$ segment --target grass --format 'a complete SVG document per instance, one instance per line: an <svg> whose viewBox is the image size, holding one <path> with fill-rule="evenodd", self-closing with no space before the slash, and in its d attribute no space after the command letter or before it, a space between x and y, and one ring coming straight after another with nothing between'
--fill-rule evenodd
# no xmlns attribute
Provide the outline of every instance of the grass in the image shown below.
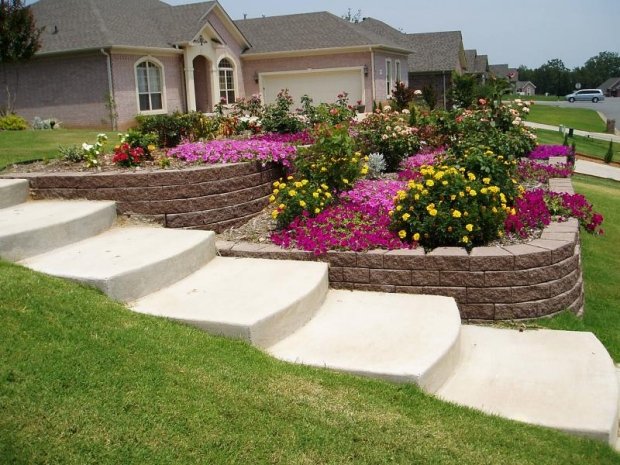
<svg viewBox="0 0 620 465"><path fill-rule="evenodd" d="M575 142L577 153L603 160L609 146L609 141L607 141L575 135L573 138L569 138L569 143ZM538 129L535 130L538 137L538 143L543 144L555 144L562 145L565 137L558 132ZM620 161L620 144L613 142L614 157L613 161Z"/></svg>
<svg viewBox="0 0 620 465"><path fill-rule="evenodd" d="M533 122L557 126L562 125L569 128L592 132L605 132L606 126L604 122L595 110L580 108L561 108L552 106L536 105L532 105L527 120Z"/></svg>
<svg viewBox="0 0 620 465"><path fill-rule="evenodd" d="M603 213L605 234L601 236L593 236L584 232L581 235L583 267L586 297L585 312L583 318L578 318L567 312L549 320L538 320L541 325L549 328L585 331L592 331L604 344L616 362L620 362L620 286L620 257L616 251L620 242L620 211L617 204L620 199L620 182L575 175L573 181L576 191L585 195L594 206L595 210Z"/></svg>
<svg viewBox="0 0 620 465"><path fill-rule="evenodd" d="M36 130L14 131L0 131L0 170L13 163L30 161L35 160L45 160L59 157L58 146L81 145L83 142L94 143L96 139L96 135L102 131L84 129L59 129L55 130ZM111 141L114 136L108 133Z"/></svg>
<svg viewBox="0 0 620 465"><path fill-rule="evenodd" d="M502 96L502 100L513 100L517 99L533 101L553 101L564 100L563 96L559 97L554 95L545 96L545 95L521 96L519 95L511 94L509 95Z"/></svg>
<svg viewBox="0 0 620 465"><path fill-rule="evenodd" d="M191 327L131 312L92 289L0 261L0 455L2 464L54 463L59 464L203 464L368 464L391 463L478 464L617 464L620 457L605 444L498 418L438 401L410 385L398 385L279 362L244 343L210 336Z"/></svg>

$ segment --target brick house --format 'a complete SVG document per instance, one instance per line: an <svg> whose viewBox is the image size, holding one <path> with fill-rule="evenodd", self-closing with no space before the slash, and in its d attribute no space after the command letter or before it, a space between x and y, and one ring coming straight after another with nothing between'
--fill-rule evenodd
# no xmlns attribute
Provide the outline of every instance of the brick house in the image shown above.
<svg viewBox="0 0 620 465"><path fill-rule="evenodd" d="M620 97L620 77L614 77L607 80L598 87L598 89L601 89L605 95L605 96L610 97Z"/></svg>
<svg viewBox="0 0 620 465"><path fill-rule="evenodd" d="M374 33L326 12L271 17L233 21L217 1L173 6L158 0L40 0L31 6L37 25L46 27L41 37L42 47L33 59L8 71L9 86L16 96L14 111L28 119L55 117L72 127L111 127L125 128L133 125L135 114L154 114L196 110L209 112L220 99L229 104L239 97L260 93L265 102L270 103L282 88L288 88L297 102L304 93L310 95L316 102L333 101L340 92L347 91L353 104L359 100L369 108L374 100L386 100L395 82L408 74L408 48L401 43ZM0 105L6 104L6 95L0 95Z"/></svg>

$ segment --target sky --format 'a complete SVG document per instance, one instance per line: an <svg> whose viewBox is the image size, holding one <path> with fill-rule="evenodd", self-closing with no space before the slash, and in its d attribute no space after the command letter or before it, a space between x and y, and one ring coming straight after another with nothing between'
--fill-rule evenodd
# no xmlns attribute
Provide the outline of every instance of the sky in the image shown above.
<svg viewBox="0 0 620 465"><path fill-rule="evenodd" d="M353 13L361 10L362 17L368 16L383 21L396 28L409 33L461 30L465 49L478 49L478 54L487 54L491 64L508 63L512 68L523 64L530 68L536 68L554 58L560 58L568 68L582 66L586 60L602 51L620 52L620 0L520 0L516 1L496 0L355 0L288 0L219 0L221 5L233 19L242 19L245 13L248 18L320 11L328 11L339 16L344 15L350 7ZM191 0L163 0L171 4L195 3Z"/></svg>

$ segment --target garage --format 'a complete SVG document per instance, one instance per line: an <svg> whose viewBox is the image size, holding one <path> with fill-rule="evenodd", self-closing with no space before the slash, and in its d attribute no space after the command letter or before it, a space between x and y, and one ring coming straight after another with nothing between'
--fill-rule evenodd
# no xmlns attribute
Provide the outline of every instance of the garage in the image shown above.
<svg viewBox="0 0 620 465"><path fill-rule="evenodd" d="M364 81L363 70L360 66L351 68L325 69L315 70L259 73L259 84L265 103L273 103L278 93L283 89L288 89L296 104L300 103L301 97L306 94L312 97L314 103L334 103L338 95L344 91L348 93L350 103L354 105L358 100L365 101L364 94Z"/></svg>

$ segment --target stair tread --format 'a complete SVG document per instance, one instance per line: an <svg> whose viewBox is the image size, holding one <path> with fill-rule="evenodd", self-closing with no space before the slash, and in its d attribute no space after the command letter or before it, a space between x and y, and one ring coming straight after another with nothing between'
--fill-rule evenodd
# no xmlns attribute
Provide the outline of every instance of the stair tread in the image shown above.
<svg viewBox="0 0 620 465"><path fill-rule="evenodd" d="M612 360L604 347L592 333L546 330L520 332L513 330L484 327L463 326L461 337L461 359L454 373L436 393L440 398L487 412L520 421L554 428L573 433L597 438L611 443L615 442L618 418L618 386Z"/></svg>
<svg viewBox="0 0 620 465"><path fill-rule="evenodd" d="M214 333L249 339L263 346L262 337L250 334L254 326L262 324L269 325L268 320L283 312L291 311L291 307L308 304L312 308L302 309L300 318L291 330L306 322L315 312L327 291L327 264L320 262L301 262L297 261L216 257L201 269L169 287L142 298L131 305L133 309L140 312L188 322Z"/></svg>
<svg viewBox="0 0 620 465"><path fill-rule="evenodd" d="M202 266L215 255L215 237L214 232L177 230L152 227L126 227L111 229L98 235L21 261L22 265L44 273L90 283L100 288L109 295L120 300L130 300L154 291L181 279ZM110 288L113 280L120 281L131 275L140 288L133 291L128 283L123 295L115 294Z"/></svg>
<svg viewBox="0 0 620 465"><path fill-rule="evenodd" d="M451 354L458 341L461 321L456 303L452 298L437 296L330 290L323 306L314 319L298 332L269 348L271 354L283 360L398 381L419 383L443 358Z"/></svg>

